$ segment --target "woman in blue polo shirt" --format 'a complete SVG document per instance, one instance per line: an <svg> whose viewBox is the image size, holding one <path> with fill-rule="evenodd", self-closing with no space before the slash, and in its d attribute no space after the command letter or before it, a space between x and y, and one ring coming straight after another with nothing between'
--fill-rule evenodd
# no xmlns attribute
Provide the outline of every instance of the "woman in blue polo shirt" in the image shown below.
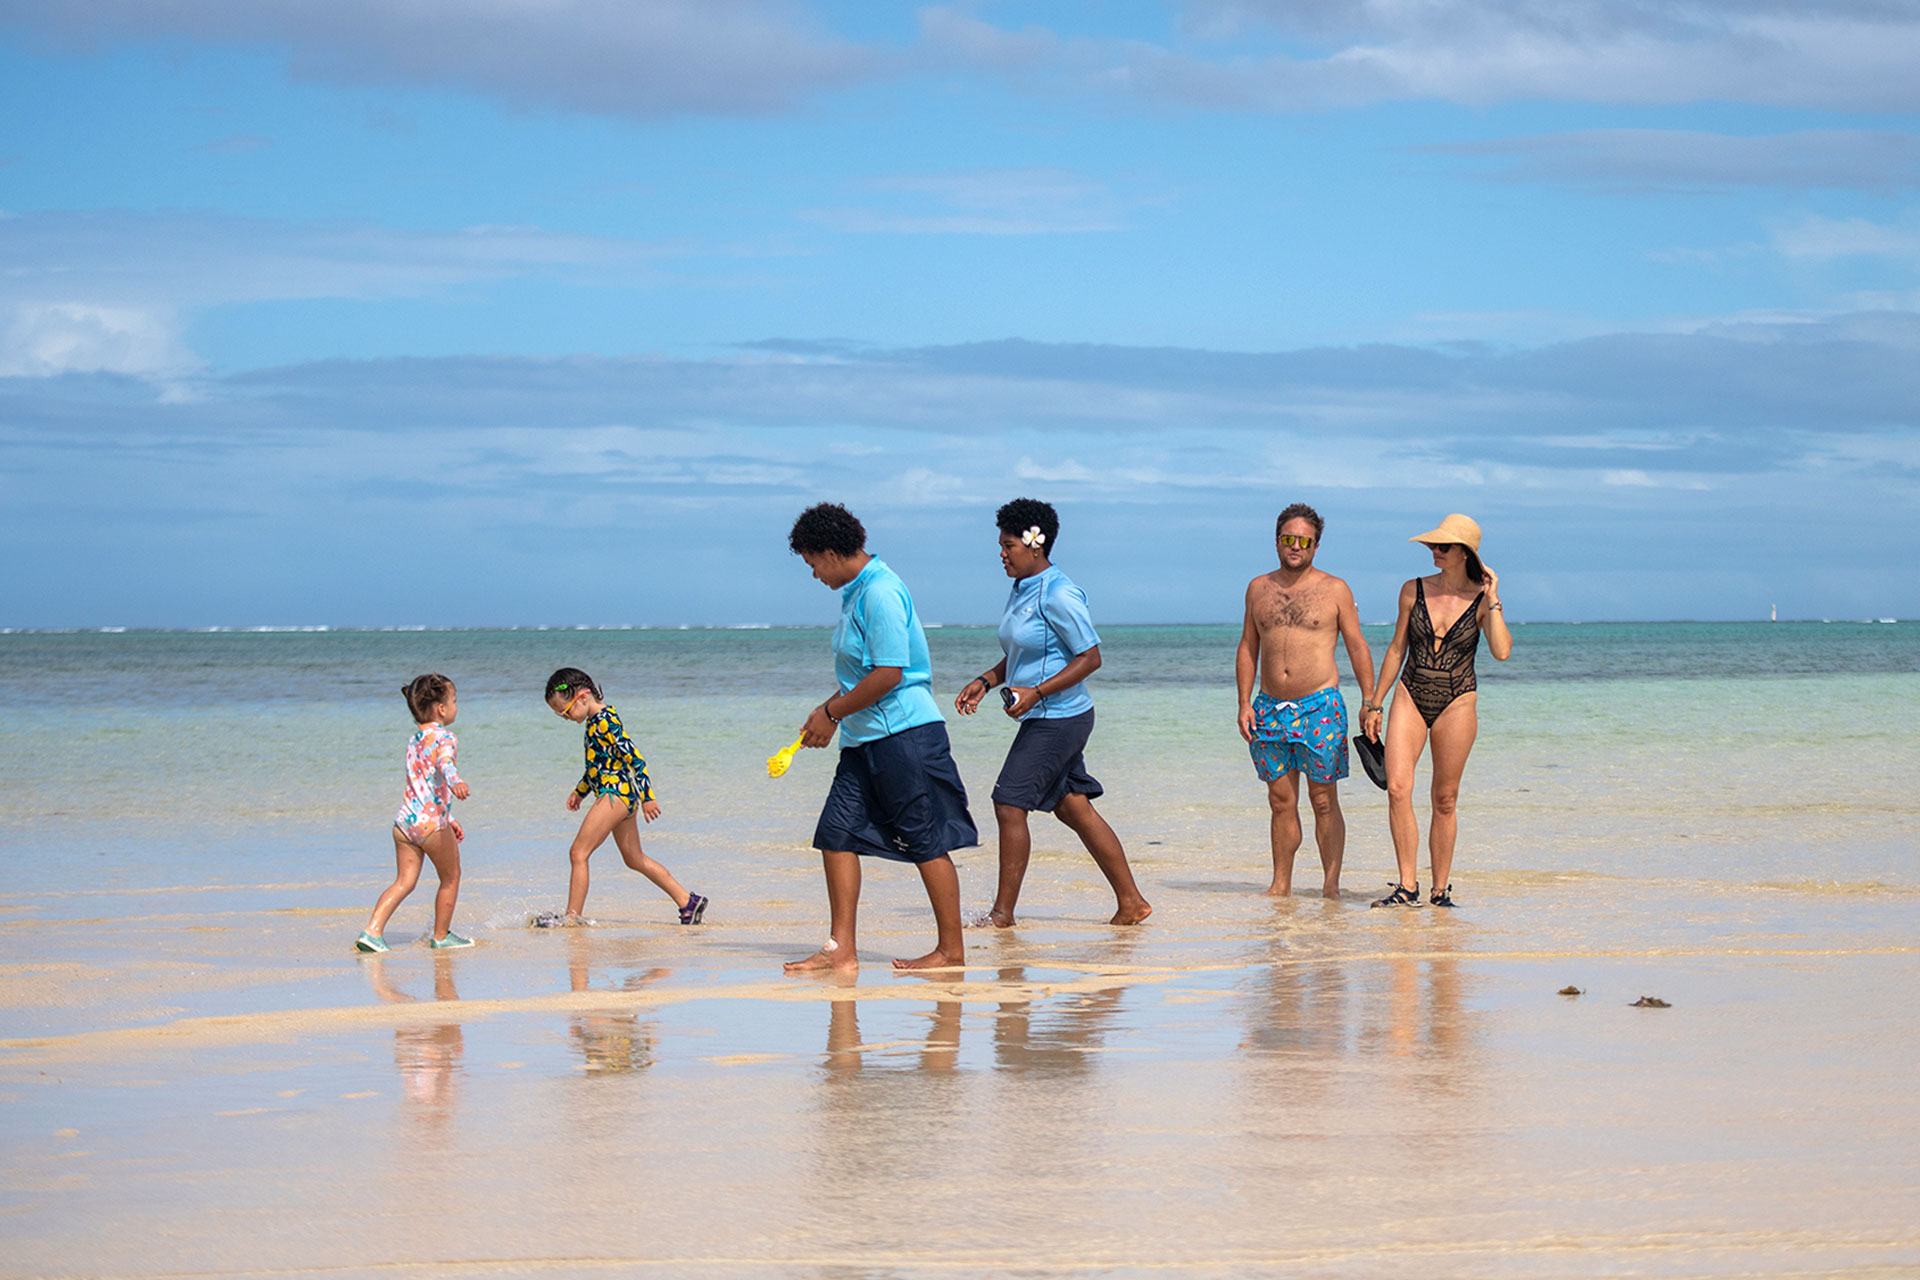
<svg viewBox="0 0 1920 1280"><path fill-rule="evenodd" d="M841 616L832 638L838 689L810 713L801 733L806 747L828 747L837 729L842 744L839 763L812 842L822 852L830 909L830 938L817 953L784 966L790 972L857 967L856 922L863 855L917 864L934 912L937 934L934 951L911 960L894 960L896 969L955 967L964 964L957 871L948 853L979 843L941 715L932 695L929 648L906 585L880 560L866 553L864 528L850 512L837 504L819 504L800 514L788 539L819 581L841 593Z"/></svg>
<svg viewBox="0 0 1920 1280"><path fill-rule="evenodd" d="M1109 923L1124 925L1144 922L1153 909L1137 888L1120 840L1090 802L1104 790L1086 770L1082 752L1094 726L1093 702L1083 683L1102 663L1084 592L1049 561L1058 537L1058 516L1050 503L1018 498L996 512L1001 563L1014 582L999 629L1004 660L963 687L954 704L962 715L973 715L983 696L997 685L1005 685L1006 714L1021 723L992 794L999 835L998 887L991 912L978 923L1010 927L1030 856L1029 812L1050 812L1078 836L1115 892L1118 909Z"/></svg>

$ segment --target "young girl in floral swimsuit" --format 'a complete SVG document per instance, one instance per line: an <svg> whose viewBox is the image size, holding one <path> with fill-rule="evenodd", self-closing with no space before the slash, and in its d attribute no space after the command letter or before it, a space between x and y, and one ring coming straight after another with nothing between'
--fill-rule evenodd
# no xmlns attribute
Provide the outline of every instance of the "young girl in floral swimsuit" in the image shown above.
<svg viewBox="0 0 1920 1280"><path fill-rule="evenodd" d="M438 949L471 947L472 941L451 932L450 925L458 895L460 875L459 841L464 839L464 829L451 813L452 799L467 799L471 790L456 770L457 742L449 727L457 715L456 686L442 674L421 675L401 689L418 727L407 748L405 795L392 827L397 868L394 882L379 896L368 923L355 942L356 952L381 953L391 949L382 936L389 918L416 885L424 860L432 861L439 880L430 946Z"/></svg>

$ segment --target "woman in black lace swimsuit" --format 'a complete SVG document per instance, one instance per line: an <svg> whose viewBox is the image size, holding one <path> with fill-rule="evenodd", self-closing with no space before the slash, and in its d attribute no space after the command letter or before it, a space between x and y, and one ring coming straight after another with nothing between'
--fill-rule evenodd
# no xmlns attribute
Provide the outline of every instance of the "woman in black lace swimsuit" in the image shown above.
<svg viewBox="0 0 1920 1280"><path fill-rule="evenodd" d="M1373 903L1376 907L1420 905L1417 877L1418 829L1412 803L1413 771L1423 749L1431 740L1432 777L1429 840L1432 878L1429 900L1434 906L1451 907L1450 872L1457 830L1456 807L1460 780L1477 732L1475 654L1483 630L1494 658L1506 661L1513 647L1499 596L1497 575L1479 561L1480 527L1465 515L1452 514L1431 531L1409 540L1427 545L1438 573L1408 581L1401 590L1395 631L1383 659L1376 691L1395 686L1385 742L1390 824L1400 878L1389 894ZM1362 731L1377 736L1381 708L1363 708Z"/></svg>

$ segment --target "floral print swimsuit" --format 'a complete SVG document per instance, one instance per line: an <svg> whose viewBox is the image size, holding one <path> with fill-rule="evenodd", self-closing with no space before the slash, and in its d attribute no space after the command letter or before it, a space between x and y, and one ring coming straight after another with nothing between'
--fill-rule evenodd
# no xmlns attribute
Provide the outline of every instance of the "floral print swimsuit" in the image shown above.
<svg viewBox="0 0 1920 1280"><path fill-rule="evenodd" d="M583 798L598 794L611 797L622 804L630 814L638 811L641 803L655 799L644 761L625 733L623 725L613 706L608 704L585 721L585 770L574 791Z"/></svg>
<svg viewBox="0 0 1920 1280"><path fill-rule="evenodd" d="M454 734L438 722L428 722L420 726L409 742L406 754L406 784L404 798L394 821L395 828L411 843L419 845L451 822L452 786L462 782L456 767L457 741Z"/></svg>

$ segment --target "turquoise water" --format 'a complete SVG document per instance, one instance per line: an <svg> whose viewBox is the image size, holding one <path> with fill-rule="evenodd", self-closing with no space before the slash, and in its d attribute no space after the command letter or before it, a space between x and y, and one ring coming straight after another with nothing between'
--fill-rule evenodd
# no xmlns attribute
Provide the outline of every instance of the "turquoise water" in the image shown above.
<svg viewBox="0 0 1920 1280"><path fill-rule="evenodd" d="M397 688L419 671L442 670L460 685L462 765L476 792L467 806L469 876L544 892L576 819L559 804L579 770L579 731L549 714L538 694L553 667L579 664L599 677L649 759L668 814L648 835L659 857L759 866L768 858L811 864L806 842L830 766L829 753L805 753L785 780L766 779L763 758L790 740L807 708L830 688L825 629L234 633L0 634L1 869L13 889L59 887L76 873L117 887L261 878L362 886L382 876L408 721ZM1911 832L1920 802L1920 625L1834 624L1619 624L1518 626L1512 661L1482 660L1481 731L1463 797L1460 876L1588 871L1637 876L1823 883L1920 884ZM1088 760L1109 789L1102 806L1140 857L1156 851L1172 874L1253 875L1266 857L1263 801L1234 728L1233 626L1108 627L1095 689L1100 719ZM1384 878L1391 865L1379 792L1349 783L1349 877ZM1003 717L949 718L962 771L976 797L988 790L1013 728ZM944 627L930 632L937 684L945 696L998 656L990 630Z"/></svg>

